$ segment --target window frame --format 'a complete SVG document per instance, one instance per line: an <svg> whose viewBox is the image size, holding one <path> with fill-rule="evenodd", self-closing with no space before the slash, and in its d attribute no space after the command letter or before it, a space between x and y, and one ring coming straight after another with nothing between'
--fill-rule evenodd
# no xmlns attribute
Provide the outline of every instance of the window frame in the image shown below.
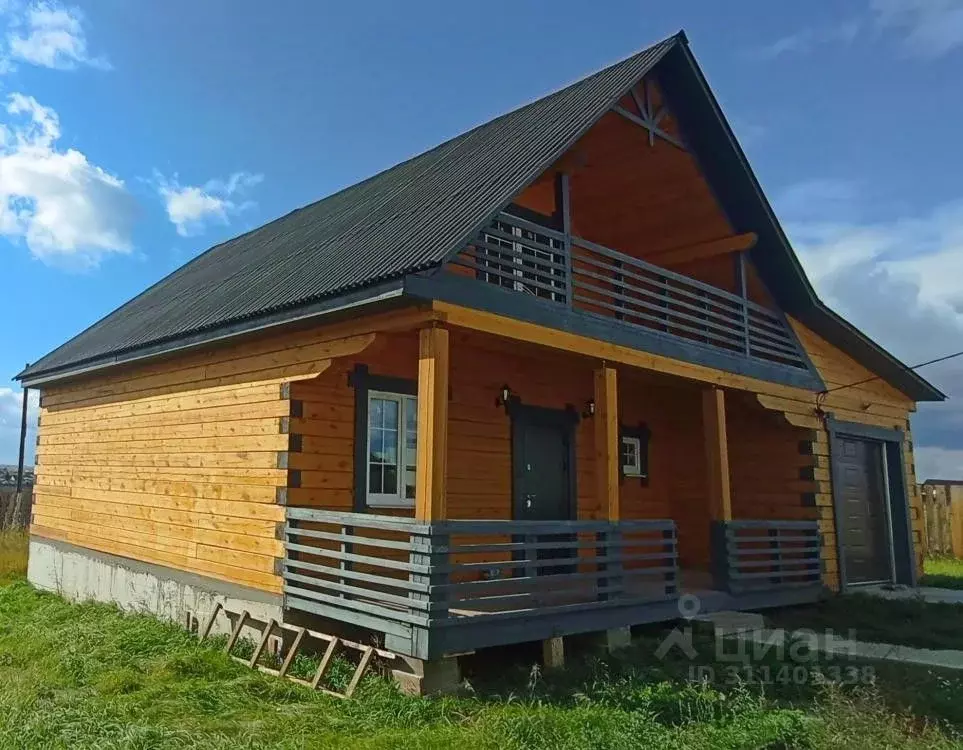
<svg viewBox="0 0 963 750"><path fill-rule="evenodd" d="M630 465L624 462L625 456L624 452L620 451L620 468L623 476L643 478L646 476L642 470L642 440L639 436L629 435L621 435L620 446L630 445L634 446L634 465Z"/></svg>
<svg viewBox="0 0 963 750"><path fill-rule="evenodd" d="M366 393L366 407L367 423L365 428L364 497L366 506L378 508L414 508L415 498L406 498L406 475L409 465L409 454L413 451L408 446L408 438L407 420L410 409L417 419L417 396L409 394L371 388ZM372 399L396 402L399 407L398 411L397 462L397 489L395 493L372 493L370 471L372 464L370 460L371 438L371 409ZM416 442L410 466L415 467L417 458L417 426L415 436Z"/></svg>

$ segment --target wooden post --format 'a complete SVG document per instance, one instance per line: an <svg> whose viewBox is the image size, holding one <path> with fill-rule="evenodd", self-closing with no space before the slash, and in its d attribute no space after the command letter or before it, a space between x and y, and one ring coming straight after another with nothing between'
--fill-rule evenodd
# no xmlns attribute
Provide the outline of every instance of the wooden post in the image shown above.
<svg viewBox="0 0 963 750"><path fill-rule="evenodd" d="M725 395L723 390L716 388L708 388L703 391L703 425L707 466L707 472L711 518L716 521L728 521L732 519L727 436L726 431Z"/></svg>
<svg viewBox="0 0 963 750"><path fill-rule="evenodd" d="M446 515L446 488L449 354L449 335L446 329L433 326L419 331L419 355L418 388L416 488L415 516L418 520L429 521L444 519Z"/></svg>
<svg viewBox="0 0 963 750"><path fill-rule="evenodd" d="M617 521L621 519L619 489L619 444L617 372L615 368L603 363L601 367L595 371L594 386L595 416L594 434L598 499L601 507L606 510L606 518L611 521Z"/></svg>
<svg viewBox="0 0 963 750"><path fill-rule="evenodd" d="M948 493L950 500L950 510L952 553L955 558L959 559L963 558L963 495L959 491L961 488L957 486L955 487L948 487ZM954 489L958 491L954 493Z"/></svg>

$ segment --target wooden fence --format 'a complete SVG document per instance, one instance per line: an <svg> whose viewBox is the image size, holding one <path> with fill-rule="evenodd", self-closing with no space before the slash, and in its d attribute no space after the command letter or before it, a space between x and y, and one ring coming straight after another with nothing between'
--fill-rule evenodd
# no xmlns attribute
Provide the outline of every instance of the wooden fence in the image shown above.
<svg viewBox="0 0 963 750"><path fill-rule="evenodd" d="M920 487L923 504L924 531L923 536L923 551L926 556L951 556L963 559L963 486L946 484L925 484Z"/></svg>
<svg viewBox="0 0 963 750"><path fill-rule="evenodd" d="M14 487L6 487L0 488L0 531L11 529L26 529L29 525L31 516L33 496L33 487L27 484L19 494Z"/></svg>

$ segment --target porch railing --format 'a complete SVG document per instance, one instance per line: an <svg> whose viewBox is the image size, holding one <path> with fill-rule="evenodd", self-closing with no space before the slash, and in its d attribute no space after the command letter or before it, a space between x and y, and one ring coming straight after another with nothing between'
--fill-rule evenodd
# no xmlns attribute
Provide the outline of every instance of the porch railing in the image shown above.
<svg viewBox="0 0 963 750"><path fill-rule="evenodd" d="M734 520L714 523L712 534L712 558L716 587L736 594L794 587L817 586L821 583L822 568L820 552L821 542L817 521Z"/></svg>
<svg viewBox="0 0 963 750"><path fill-rule="evenodd" d="M448 625L525 612L533 615L667 600L677 595L677 544L675 524L670 520L538 522L452 520L428 525L405 518L289 507L285 532L284 588L285 606L387 632L408 633L411 626Z"/></svg>
<svg viewBox="0 0 963 750"><path fill-rule="evenodd" d="M622 324L645 329L755 359L806 369L807 363L783 317L743 297L649 263L604 246L503 212L455 262L474 271L479 279L507 289L559 303L586 314L617 320Z"/></svg>

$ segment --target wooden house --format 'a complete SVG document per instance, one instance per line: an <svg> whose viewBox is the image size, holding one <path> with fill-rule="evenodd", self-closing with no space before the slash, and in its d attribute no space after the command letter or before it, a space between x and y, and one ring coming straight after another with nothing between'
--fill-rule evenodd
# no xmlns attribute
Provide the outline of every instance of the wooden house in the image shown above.
<svg viewBox="0 0 963 750"><path fill-rule="evenodd" d="M489 122L404 163L207 251L19 374L23 384L42 391L29 579L74 597L109 599L176 618L226 600L260 617L313 622L318 629L350 628L408 658L420 679L451 666L450 656L485 647L590 632L621 634L631 625L676 618L687 607L742 610L814 601L827 592L877 582L916 582L921 524L908 417L918 401L941 400L944 395L821 303L806 277L681 33L598 73Z"/></svg>

